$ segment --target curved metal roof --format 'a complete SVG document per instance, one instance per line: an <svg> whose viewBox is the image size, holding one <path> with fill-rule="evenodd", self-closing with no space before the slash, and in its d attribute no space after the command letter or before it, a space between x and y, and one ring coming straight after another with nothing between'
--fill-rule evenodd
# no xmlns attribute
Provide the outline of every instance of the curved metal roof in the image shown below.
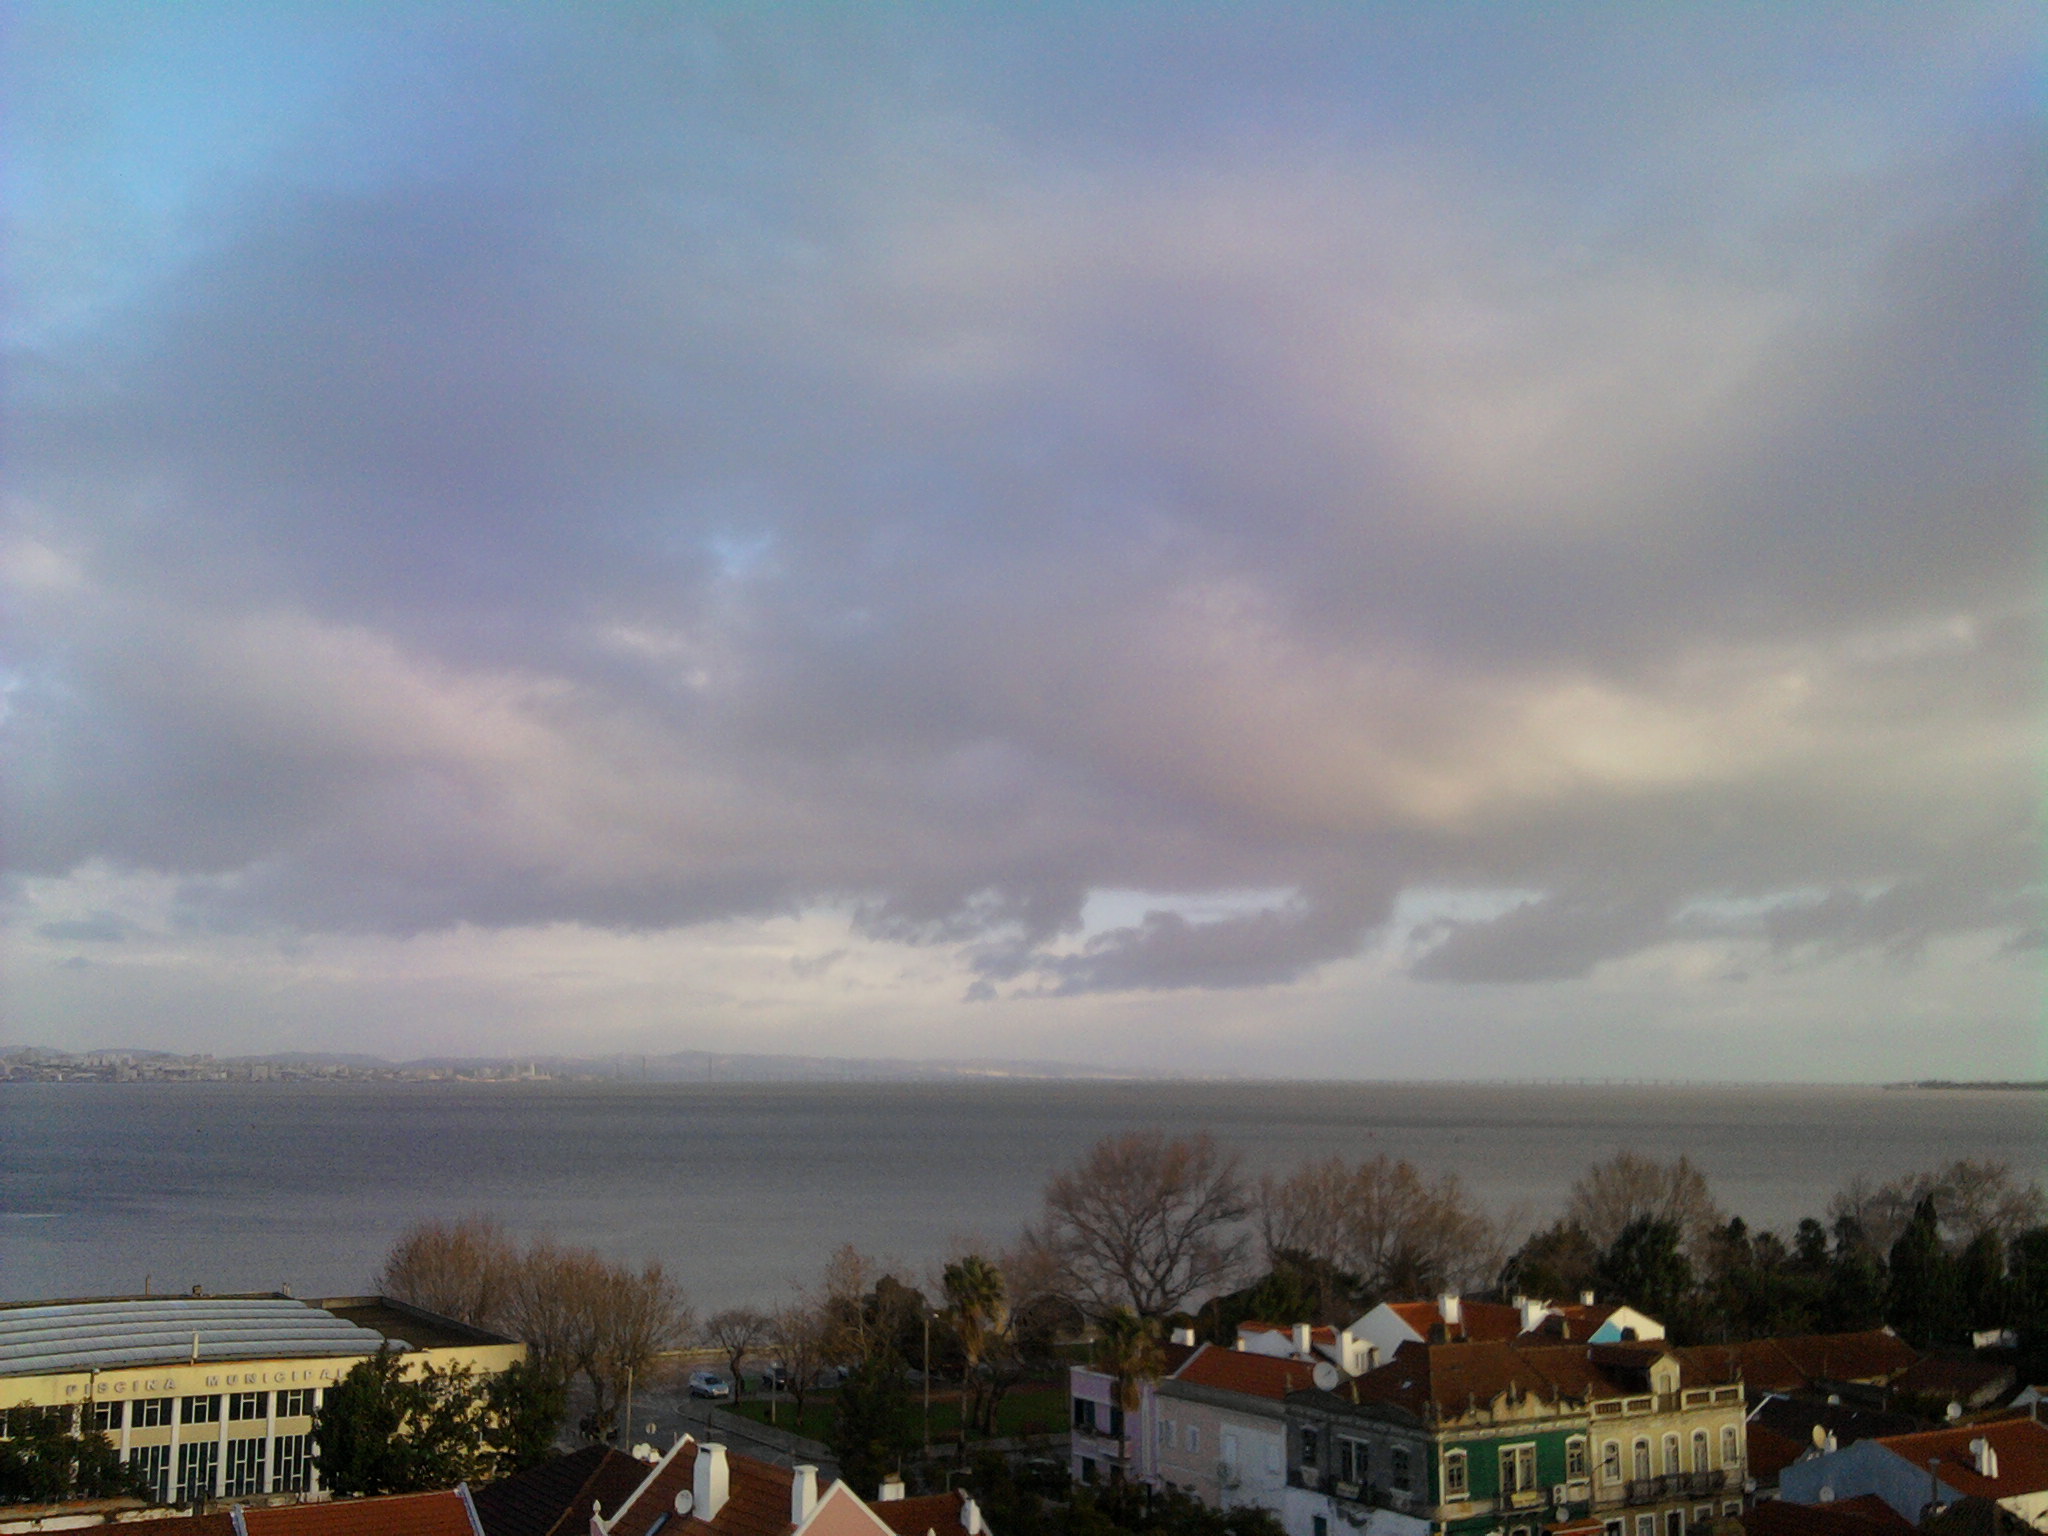
<svg viewBox="0 0 2048 1536"><path fill-rule="evenodd" d="M155 1298L69 1302L0 1308L0 1378L181 1363L279 1358L362 1356L389 1344L402 1350L408 1346L307 1303L287 1298Z"/></svg>

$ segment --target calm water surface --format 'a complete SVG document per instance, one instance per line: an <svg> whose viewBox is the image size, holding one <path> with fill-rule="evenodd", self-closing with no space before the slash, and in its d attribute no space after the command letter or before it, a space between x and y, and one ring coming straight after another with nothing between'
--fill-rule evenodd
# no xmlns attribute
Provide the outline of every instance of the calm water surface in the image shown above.
<svg viewBox="0 0 2048 1536"><path fill-rule="evenodd" d="M1494 1210L1547 1219L1582 1166L1622 1148L1691 1157L1707 1171L1724 1206L1760 1226L1786 1228L1856 1173L1887 1177L1965 1155L2006 1160L2027 1177L2048 1177L2048 1097L2027 1093L1888 1092L1866 1088L1654 1088L1444 1085L1024 1083L955 1084L0 1084L0 1299L165 1289L251 1290L288 1284L301 1294L334 1294L366 1287L395 1235L415 1218L490 1211L513 1229L670 1264L701 1307L779 1302L843 1240L920 1268L964 1236L1002 1241L1032 1215L1044 1177L1104 1134L1136 1126L1210 1130L1240 1148L1253 1170L1283 1167L1307 1155L1395 1153L1433 1170L1456 1170Z"/></svg>

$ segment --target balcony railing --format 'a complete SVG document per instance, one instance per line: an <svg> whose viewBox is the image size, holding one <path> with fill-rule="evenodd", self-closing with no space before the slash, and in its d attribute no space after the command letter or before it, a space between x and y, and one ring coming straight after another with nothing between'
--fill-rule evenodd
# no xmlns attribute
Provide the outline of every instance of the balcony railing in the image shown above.
<svg viewBox="0 0 2048 1536"><path fill-rule="evenodd" d="M1649 1478L1630 1479L1626 1487L1626 1501L1630 1504L1640 1504L1657 1502L1662 1496L1663 1490L1662 1480L1653 1477Z"/></svg>

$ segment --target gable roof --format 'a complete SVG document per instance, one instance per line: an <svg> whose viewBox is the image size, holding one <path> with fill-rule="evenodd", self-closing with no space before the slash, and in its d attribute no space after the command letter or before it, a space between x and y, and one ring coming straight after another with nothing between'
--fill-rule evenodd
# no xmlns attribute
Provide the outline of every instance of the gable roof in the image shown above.
<svg viewBox="0 0 2048 1536"><path fill-rule="evenodd" d="M1875 1442L1923 1471L1933 1462L1940 1481L1964 1496L2002 1499L2048 1489L2048 1428L2028 1417L2017 1417L1881 1439ZM1996 1456L1997 1475L1989 1478L1977 1472L1969 1445L1979 1437L1988 1441Z"/></svg>
<svg viewBox="0 0 2048 1536"><path fill-rule="evenodd" d="M964 1513L968 1495L958 1489L947 1493L885 1501L873 1501L868 1507L898 1536L968 1536Z"/></svg>
<svg viewBox="0 0 2048 1536"><path fill-rule="evenodd" d="M1238 1332L1243 1333L1272 1333L1292 1338L1294 1331L1293 1325L1262 1321L1246 1321L1238 1324ZM1316 1325L1311 1328L1310 1335L1312 1343L1334 1346L1337 1340L1337 1330L1329 1325Z"/></svg>
<svg viewBox="0 0 2048 1536"><path fill-rule="evenodd" d="M486 1536L580 1536L594 1502L607 1517L614 1513L647 1476L648 1466L608 1446L592 1445L552 1459L475 1491L472 1498Z"/></svg>
<svg viewBox="0 0 2048 1536"><path fill-rule="evenodd" d="M1596 1345L1532 1342L1523 1341L1437 1344L1404 1343L1392 1360L1359 1378L1346 1392L1355 1401L1371 1400L1392 1404L1418 1416L1454 1414L1506 1395L1552 1403L1634 1395L1644 1390L1632 1374L1666 1353L1660 1344ZM1702 1385L1731 1379L1705 1363L1689 1370L1681 1361L1682 1379L1686 1385Z"/></svg>
<svg viewBox="0 0 2048 1536"><path fill-rule="evenodd" d="M1283 1402L1289 1392L1313 1388L1316 1362L1291 1359L1205 1344L1199 1347L1169 1379L1176 1382Z"/></svg>
<svg viewBox="0 0 2048 1536"><path fill-rule="evenodd" d="M675 1495L693 1488L695 1464L701 1448L694 1439L687 1437L649 1471L642 1485L607 1523L610 1536L649 1536L658 1522L663 1522L671 1536L709 1531L717 1536L785 1536L795 1527L790 1519L793 1470L727 1450L728 1498L710 1522L693 1513L686 1521L664 1521L674 1513Z"/></svg>
<svg viewBox="0 0 2048 1536"><path fill-rule="evenodd" d="M1449 1342L1504 1342L1522 1334L1522 1314L1519 1308L1510 1304L1460 1298L1459 1304L1460 1322L1455 1326L1447 1325L1440 1305L1436 1300L1388 1303L1388 1308L1424 1341L1431 1341L1437 1328L1443 1328Z"/></svg>
<svg viewBox="0 0 2048 1536"><path fill-rule="evenodd" d="M240 1520L248 1536L475 1536L475 1529L462 1493L446 1491L243 1509Z"/></svg>
<svg viewBox="0 0 2048 1536"><path fill-rule="evenodd" d="M1690 1375L1696 1370L1719 1372L1724 1381L1737 1371L1752 1398L1766 1392L1796 1392L1810 1390L1828 1381L1884 1385L1912 1366L1920 1358L1917 1351L1886 1329L1851 1333L1791 1336L1718 1345L1683 1346L1674 1349Z"/></svg>

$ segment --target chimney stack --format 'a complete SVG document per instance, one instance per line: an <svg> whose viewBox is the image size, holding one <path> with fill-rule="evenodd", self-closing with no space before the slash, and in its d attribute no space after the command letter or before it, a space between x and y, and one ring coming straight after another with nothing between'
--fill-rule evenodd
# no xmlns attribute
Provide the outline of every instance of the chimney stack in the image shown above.
<svg viewBox="0 0 2048 1536"><path fill-rule="evenodd" d="M1196 1341L1194 1328L1190 1327L1177 1327L1171 1331L1170 1341L1177 1346L1194 1347Z"/></svg>
<svg viewBox="0 0 2048 1536"><path fill-rule="evenodd" d="M983 1536L985 1528L982 1518L982 1514L976 1501L970 1496L963 1500L960 1516L962 1526L969 1536Z"/></svg>
<svg viewBox="0 0 2048 1536"><path fill-rule="evenodd" d="M1990 1479L1998 1478L1998 1463L1996 1451L1986 1438L1979 1437L1972 1440L1969 1446L1974 1470L1981 1476Z"/></svg>
<svg viewBox="0 0 2048 1536"><path fill-rule="evenodd" d="M791 1504L790 1517L792 1525L801 1526L809 1517L817 1504L817 1469L814 1465L800 1464L792 1467Z"/></svg>
<svg viewBox="0 0 2048 1536"><path fill-rule="evenodd" d="M1312 1351L1312 1333L1311 1324L1304 1322L1297 1322L1293 1327L1294 1350L1299 1356L1308 1357Z"/></svg>
<svg viewBox="0 0 2048 1536"><path fill-rule="evenodd" d="M1456 1330L1462 1327L1461 1299L1457 1294L1445 1293L1438 1296L1438 1308L1447 1329Z"/></svg>
<svg viewBox="0 0 2048 1536"><path fill-rule="evenodd" d="M719 1443L704 1443L699 1445L693 1469L693 1513L698 1520L709 1522L715 1518L728 1500L730 1486L726 1447Z"/></svg>
<svg viewBox="0 0 2048 1536"><path fill-rule="evenodd" d="M1587 1307L1593 1307L1596 1303L1596 1291L1589 1289L1580 1291L1580 1305Z"/></svg>
<svg viewBox="0 0 2048 1536"><path fill-rule="evenodd" d="M890 1502L902 1500L905 1495L905 1484L900 1474L890 1474L880 1481L876 1502Z"/></svg>

